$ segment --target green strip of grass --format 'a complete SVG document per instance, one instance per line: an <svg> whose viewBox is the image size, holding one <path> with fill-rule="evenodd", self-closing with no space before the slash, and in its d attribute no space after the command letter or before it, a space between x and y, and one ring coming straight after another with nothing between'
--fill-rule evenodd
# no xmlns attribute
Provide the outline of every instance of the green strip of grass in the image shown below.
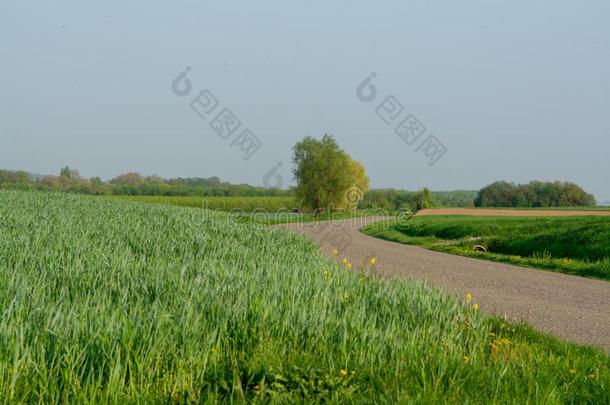
<svg viewBox="0 0 610 405"><path fill-rule="evenodd" d="M357 210L358 211L342 212L337 212L321 214L316 215L311 213L296 214L288 213L277 213L261 214L257 213L253 214L242 214L238 215L243 222L252 221L258 223L272 225L276 224L300 222L305 223L324 221L329 221L356 218L360 218L370 216L377 216L381 214L377 211ZM385 213L382 215L391 215Z"/></svg>
<svg viewBox="0 0 610 405"><path fill-rule="evenodd" d="M387 281L347 270L323 257L314 243L287 231L236 223L232 217L222 213L159 205L104 200L86 196L0 191L0 402L5 403L147 403L175 402L376 403L610 403L610 357L598 350L563 342L526 328L489 317L457 299L420 283L402 279Z"/></svg>
<svg viewBox="0 0 610 405"><path fill-rule="evenodd" d="M201 208L215 210L234 212L254 212L256 211L273 213L279 211L289 212L295 209L296 203L293 197L260 197L206 196L105 196L101 198L111 200L132 201L186 207Z"/></svg>
<svg viewBox="0 0 610 405"><path fill-rule="evenodd" d="M610 218L586 216L582 217L488 217L456 216L439 216L437 217L416 217L404 224L386 223L374 224L364 228L362 232L382 239L421 246L432 250L472 257L555 271L586 277L610 280ZM474 251L474 245L483 245L488 252Z"/></svg>
<svg viewBox="0 0 610 405"><path fill-rule="evenodd" d="M149 203L174 206L215 210L232 213L237 221L243 223L251 223L271 225L298 222L308 223L312 222L356 218L373 215L379 215L379 210L362 210L346 212L335 212L315 215L311 213L300 213L296 207L296 203L293 197L199 197L188 196L184 197L162 196L104 196L103 199L125 201Z"/></svg>

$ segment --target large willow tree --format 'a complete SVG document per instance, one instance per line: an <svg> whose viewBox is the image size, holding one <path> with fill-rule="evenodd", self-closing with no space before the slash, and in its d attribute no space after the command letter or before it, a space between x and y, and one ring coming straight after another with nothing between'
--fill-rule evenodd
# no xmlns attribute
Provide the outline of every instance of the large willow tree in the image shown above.
<svg viewBox="0 0 610 405"><path fill-rule="evenodd" d="M310 137L306 137L294 146L294 175L297 182L296 193L297 198L303 207L314 211L318 213L335 210L354 210L369 187L369 180L362 164L353 160L346 152L341 149L334 138L330 135L326 135L320 140Z"/></svg>

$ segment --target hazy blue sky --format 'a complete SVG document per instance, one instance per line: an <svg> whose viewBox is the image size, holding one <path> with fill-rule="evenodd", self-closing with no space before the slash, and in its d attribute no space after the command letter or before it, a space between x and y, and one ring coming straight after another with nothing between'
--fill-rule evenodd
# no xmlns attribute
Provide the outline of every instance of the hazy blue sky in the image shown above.
<svg viewBox="0 0 610 405"><path fill-rule="evenodd" d="M347 151L366 166L374 187L453 189L475 189L499 178L519 182L562 179L577 182L603 200L610 200L610 1L570 2L566 1L386 2L163 2L1 1L0 12L0 168L24 169L38 173L57 173L63 164L80 169L82 175L109 178L127 170L164 176L218 176L228 181L262 184L264 175L279 161L286 182L291 181L290 159L292 144L306 135L333 134ZM423 154L401 140L374 111L386 95L393 95L404 107L404 114L412 113L447 147L447 153L431 168ZM206 88L220 101L218 109L229 108L264 144L247 162L240 151L209 128L213 115L202 120L190 107L190 101ZM172 94L170 82L188 65L194 91L184 98ZM377 100L366 104L356 97L356 87L372 72L376 73Z"/></svg>

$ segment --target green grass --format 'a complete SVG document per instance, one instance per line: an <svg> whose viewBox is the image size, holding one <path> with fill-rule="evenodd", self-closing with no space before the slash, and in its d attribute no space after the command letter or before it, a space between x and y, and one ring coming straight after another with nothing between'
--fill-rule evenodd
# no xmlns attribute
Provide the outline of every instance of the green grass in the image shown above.
<svg viewBox="0 0 610 405"><path fill-rule="evenodd" d="M561 342L525 327L490 318L438 290L410 280L386 280L349 271L323 257L315 244L287 231L236 223L232 217L223 213L152 204L112 201L87 196L0 191L0 403L17 403L249 402L422 403L610 403L610 357L597 350Z"/></svg>
<svg viewBox="0 0 610 405"><path fill-rule="evenodd" d="M104 199L141 202L185 207L204 208L214 210L240 212L273 212L284 211L288 213L296 208L296 203L293 197L229 197L207 196L203 197L187 196L105 196Z"/></svg>
<svg viewBox="0 0 610 405"><path fill-rule="evenodd" d="M610 207L604 206L564 206L560 207L471 207L475 209L488 210L534 210L565 211L610 211Z"/></svg>
<svg viewBox="0 0 610 405"><path fill-rule="evenodd" d="M462 216L435 216L431 217L414 217L411 221L401 224L384 223L371 225L363 229L364 233L388 240L417 245L431 249L445 252L562 272L582 276L610 280L610 217L583 216L579 217L484 217ZM474 252L473 247L480 244L487 248L487 252Z"/></svg>
<svg viewBox="0 0 610 405"><path fill-rule="evenodd" d="M104 196L103 199L112 200L127 201L206 209L229 212L233 214L238 222L270 225L297 222L310 222L354 218L379 214L374 210L360 210L352 212L339 212L316 215L309 213L298 213L296 201L291 197L180 197L158 196Z"/></svg>
<svg viewBox="0 0 610 405"><path fill-rule="evenodd" d="M278 213L244 213L236 214L236 216L240 221L245 223L250 222L269 225L298 222L307 223L322 221L328 221L355 218L360 218L370 216L376 216L381 214L373 210L356 210L358 211L342 212L337 212L315 215L311 213L290 213L286 212ZM383 215L392 215L390 213Z"/></svg>

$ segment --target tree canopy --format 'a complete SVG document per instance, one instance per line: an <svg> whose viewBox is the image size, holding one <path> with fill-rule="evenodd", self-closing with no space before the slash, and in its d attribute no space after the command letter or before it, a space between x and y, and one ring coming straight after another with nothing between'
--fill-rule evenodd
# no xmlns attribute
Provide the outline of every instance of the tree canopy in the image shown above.
<svg viewBox="0 0 610 405"><path fill-rule="evenodd" d="M529 183L517 185L506 181L499 181L491 184L480 190L474 202L476 207L553 207L576 206L595 206L596 202L594 196L586 192L576 184L568 182L549 182L533 181Z"/></svg>
<svg viewBox="0 0 610 405"><path fill-rule="evenodd" d="M295 195L304 208L311 209L317 212L324 212L328 210L347 210L354 209L362 199L369 187L369 180L362 164L354 160L343 150L339 146L335 139L331 135L326 135L320 140L310 137L306 137L294 146L294 153L293 162L295 166L293 171L297 184L295 191Z"/></svg>
<svg viewBox="0 0 610 405"><path fill-rule="evenodd" d="M0 188L22 189L102 195L144 195L167 196L237 196L241 197L252 196L282 196L291 195L293 191L274 188L268 188L243 184L233 184L221 181L218 177L204 178L181 178L165 179L155 175L145 176L134 172L121 174L106 183L99 177L84 178L77 171L66 166L62 168L59 175L34 175L25 171L0 170Z"/></svg>

